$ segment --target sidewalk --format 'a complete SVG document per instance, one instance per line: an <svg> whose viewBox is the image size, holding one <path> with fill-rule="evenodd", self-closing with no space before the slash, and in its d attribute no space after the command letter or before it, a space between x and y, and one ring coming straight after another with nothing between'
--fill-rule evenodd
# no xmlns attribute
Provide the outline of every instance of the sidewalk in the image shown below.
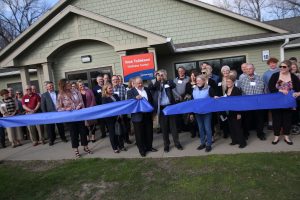
<svg viewBox="0 0 300 200"><path fill-rule="evenodd" d="M277 152L300 151L300 135L291 135L291 138L294 143L293 145L289 145L284 142L283 139L276 145L272 145L271 142L273 139L273 133L270 131L265 131L267 139L266 141L261 141L256 137L256 133L252 132L249 138L247 147L239 150L238 145L230 146L231 139L217 138L213 146L213 150L209 153L207 153L203 150L200 151L195 149L199 146L200 140L198 137L194 138L190 138L190 133L180 133L180 140L184 150L182 151L176 149L173 144L171 134L170 137L171 144L169 153L164 153L163 148L163 143L162 134L158 134L154 133L153 147L159 150L156 152L151 152L147 154L146 158L182 157L185 156L197 156L219 154L234 154L243 153L266 152ZM0 150L0 160L52 160L75 159L74 152L72 151L70 139L68 143L64 143L59 140L58 139L52 147L47 144L33 147L31 142L28 140L24 142L23 146L15 148L9 147ZM128 150L127 152L122 152L118 154L114 153L110 145L109 136L103 139L99 139L94 143L89 143L89 147L94 152L91 156L82 151L82 147L79 148L82 158L141 158L137 148L133 143L129 145L125 144ZM130 140L135 141L134 136L132 136ZM95 136L99 136L98 129Z"/></svg>

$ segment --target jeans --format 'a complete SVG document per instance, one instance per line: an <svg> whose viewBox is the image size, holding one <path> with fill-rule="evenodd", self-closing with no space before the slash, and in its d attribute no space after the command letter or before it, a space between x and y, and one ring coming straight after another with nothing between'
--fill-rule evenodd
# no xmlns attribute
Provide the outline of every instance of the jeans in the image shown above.
<svg viewBox="0 0 300 200"><path fill-rule="evenodd" d="M200 140L201 144L205 144L205 142L207 146L211 146L212 144L212 131L211 127L212 113L207 113L209 114L195 114L196 118L199 129L200 136Z"/></svg>

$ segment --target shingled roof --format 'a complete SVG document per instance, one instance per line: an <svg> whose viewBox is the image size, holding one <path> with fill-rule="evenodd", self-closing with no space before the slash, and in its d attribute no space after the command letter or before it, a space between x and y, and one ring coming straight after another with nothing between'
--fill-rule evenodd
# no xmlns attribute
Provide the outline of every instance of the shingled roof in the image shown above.
<svg viewBox="0 0 300 200"><path fill-rule="evenodd" d="M300 31L300 16L298 17L288 18L284 19L268 21L265 21L264 23L284 29L290 31L292 33L299 33Z"/></svg>

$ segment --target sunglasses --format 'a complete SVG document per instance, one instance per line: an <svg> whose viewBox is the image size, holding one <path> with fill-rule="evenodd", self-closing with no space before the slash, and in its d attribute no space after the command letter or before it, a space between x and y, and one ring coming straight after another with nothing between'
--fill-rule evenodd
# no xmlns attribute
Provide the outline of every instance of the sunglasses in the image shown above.
<svg viewBox="0 0 300 200"><path fill-rule="evenodd" d="M206 74L206 72L201 72L201 74Z"/></svg>
<svg viewBox="0 0 300 200"><path fill-rule="evenodd" d="M288 67L285 65L280 65L279 68L284 68L284 69Z"/></svg>
<svg viewBox="0 0 300 200"><path fill-rule="evenodd" d="M27 88L29 89L25 89L28 90L33 90L31 88Z"/></svg>

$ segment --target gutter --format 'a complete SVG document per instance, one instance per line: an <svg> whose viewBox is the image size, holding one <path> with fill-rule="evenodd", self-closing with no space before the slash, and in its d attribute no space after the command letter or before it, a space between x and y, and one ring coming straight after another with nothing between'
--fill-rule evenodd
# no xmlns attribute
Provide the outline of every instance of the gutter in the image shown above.
<svg viewBox="0 0 300 200"><path fill-rule="evenodd" d="M277 41L300 37L300 33L296 33L298 34L283 35L270 37L254 39L245 40L239 41L229 42L214 44L198 46L181 48L175 48L175 53L180 53L194 51L204 50L222 48L236 46L251 44L268 42Z"/></svg>
<svg viewBox="0 0 300 200"><path fill-rule="evenodd" d="M280 61L283 61L285 57L285 53L284 49L285 47L289 42L290 41L289 38L285 38L285 42L280 46Z"/></svg>

